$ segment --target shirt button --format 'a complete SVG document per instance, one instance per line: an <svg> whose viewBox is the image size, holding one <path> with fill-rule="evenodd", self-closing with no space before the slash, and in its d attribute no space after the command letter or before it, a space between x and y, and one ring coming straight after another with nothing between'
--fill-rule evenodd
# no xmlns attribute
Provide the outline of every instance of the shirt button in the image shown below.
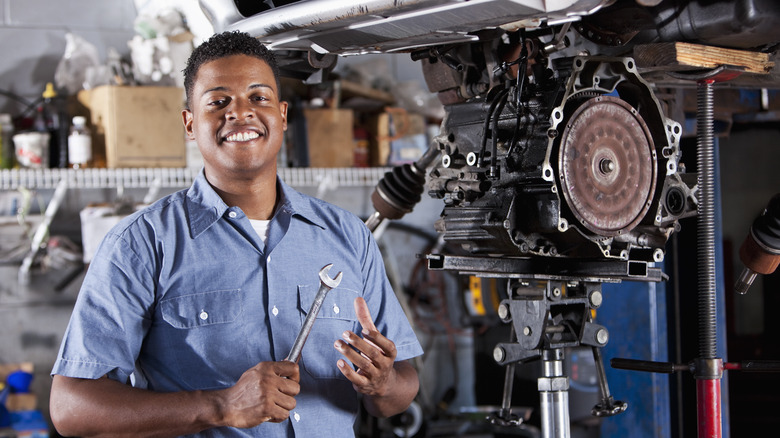
<svg viewBox="0 0 780 438"><path fill-rule="evenodd" d="M231 218L235 218L237 217L237 213L233 211L230 211L228 214L229 217Z"/></svg>
<svg viewBox="0 0 780 438"><path fill-rule="evenodd" d="M205 321L208 317L208 313L206 311L202 311L199 315L200 319Z"/></svg>
<svg viewBox="0 0 780 438"><path fill-rule="evenodd" d="M275 305L272 309L272 314L275 316L277 316L279 312L278 308Z"/></svg>
<svg viewBox="0 0 780 438"><path fill-rule="evenodd" d="M271 261L271 256L268 256L267 259L267 263L270 263Z"/></svg>
<svg viewBox="0 0 780 438"><path fill-rule="evenodd" d="M295 411L293 418L294 416L295 421L298 422L300 421L300 415L296 412Z"/></svg>
<svg viewBox="0 0 780 438"><path fill-rule="evenodd" d="M336 305L334 304L333 308L333 312L336 314L338 314L340 312L340 308Z"/></svg>

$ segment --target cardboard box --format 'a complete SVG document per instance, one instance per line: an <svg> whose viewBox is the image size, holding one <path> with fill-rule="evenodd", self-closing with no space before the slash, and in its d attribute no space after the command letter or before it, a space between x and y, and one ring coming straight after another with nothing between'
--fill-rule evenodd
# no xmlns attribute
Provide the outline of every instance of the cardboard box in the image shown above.
<svg viewBox="0 0 780 438"><path fill-rule="evenodd" d="M182 88L176 87L141 86L100 86L90 90L83 90L78 93L78 99L89 111L90 128L93 136L93 157L99 161L104 152L106 167L113 168L142 167L186 167L186 157L185 136L181 115L184 104L184 93Z"/></svg>
<svg viewBox="0 0 780 438"><path fill-rule="evenodd" d="M425 120L422 115L410 113L400 108L387 107L385 111L377 114L371 118L369 129L371 136L369 155L369 162L371 166L392 166L416 161L428 148Z"/></svg>
<svg viewBox="0 0 780 438"><path fill-rule="evenodd" d="M25 393L9 393L5 402L6 409L10 412L17 412L33 410L37 408L37 396L29 391ZM34 373L34 365L30 362L25 362L21 363L6 363L0 364L0 382L6 383L8 376L17 371L23 371L32 374Z"/></svg>
<svg viewBox="0 0 780 438"><path fill-rule="evenodd" d="M309 167L354 167L355 143L353 132L354 115L352 109L336 109L326 108L324 109L304 109L304 114L307 126L309 161Z"/></svg>
<svg viewBox="0 0 780 438"><path fill-rule="evenodd" d="M28 411L37 409L37 396L32 393L20 393L18 394L8 394L5 405L9 412L17 412Z"/></svg>

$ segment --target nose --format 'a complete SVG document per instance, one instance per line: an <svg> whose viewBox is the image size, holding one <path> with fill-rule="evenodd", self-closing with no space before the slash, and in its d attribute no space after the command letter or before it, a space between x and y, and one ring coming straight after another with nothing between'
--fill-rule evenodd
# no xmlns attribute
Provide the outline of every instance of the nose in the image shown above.
<svg viewBox="0 0 780 438"><path fill-rule="evenodd" d="M242 120L248 118L254 118L255 116L254 110L250 104L239 99L233 99L227 107L226 116L229 120Z"/></svg>

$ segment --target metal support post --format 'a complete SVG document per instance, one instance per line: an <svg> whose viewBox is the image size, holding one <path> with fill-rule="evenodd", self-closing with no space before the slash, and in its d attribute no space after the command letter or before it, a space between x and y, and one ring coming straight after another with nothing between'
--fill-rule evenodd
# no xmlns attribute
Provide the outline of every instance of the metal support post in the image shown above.
<svg viewBox="0 0 780 438"><path fill-rule="evenodd" d="M697 82L697 137L698 193L698 274L699 358L696 363L695 372L697 395L697 411L698 437L703 438L718 438L722 437L721 414L721 397L722 359L717 358L717 298L715 285L714 194L714 152L713 116L714 97L713 84L716 79L708 78Z"/></svg>
<svg viewBox="0 0 780 438"><path fill-rule="evenodd" d="M568 395L569 383L568 377L563 374L563 365L564 353L562 348L556 348L542 351L542 376L538 380L538 390L540 394L540 402L542 438L570 438L569 403Z"/></svg>

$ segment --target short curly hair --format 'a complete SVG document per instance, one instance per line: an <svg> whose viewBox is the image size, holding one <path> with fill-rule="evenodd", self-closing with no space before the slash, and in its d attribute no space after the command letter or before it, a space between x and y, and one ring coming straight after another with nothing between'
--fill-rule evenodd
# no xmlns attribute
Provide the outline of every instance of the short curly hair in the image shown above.
<svg viewBox="0 0 780 438"><path fill-rule="evenodd" d="M247 55L264 61L271 69L276 81L277 92L280 92L280 71L274 55L268 48L257 39L244 32L236 31L227 31L212 36L193 50L183 71L187 108L190 108L191 99L196 75L203 64L226 57L234 55Z"/></svg>

